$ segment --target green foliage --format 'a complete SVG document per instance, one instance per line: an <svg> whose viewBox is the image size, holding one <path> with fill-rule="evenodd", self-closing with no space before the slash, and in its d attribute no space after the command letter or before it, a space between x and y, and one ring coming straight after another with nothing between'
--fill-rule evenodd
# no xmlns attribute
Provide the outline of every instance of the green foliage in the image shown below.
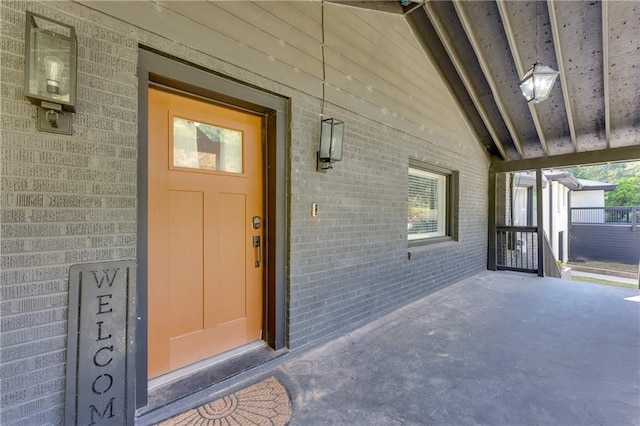
<svg viewBox="0 0 640 426"><path fill-rule="evenodd" d="M578 281L590 283L600 284L612 286L630 288L635 289L639 288L637 284L630 284L613 281L616 277L612 277L612 280L606 280L595 278L579 276L572 275L572 281Z"/></svg>
<svg viewBox="0 0 640 426"><path fill-rule="evenodd" d="M636 176L640 176L640 161L635 161L633 162L604 164L592 166L583 166L571 168L569 170L574 176L580 179L584 179L608 183L612 184L616 183L622 179Z"/></svg>
<svg viewBox="0 0 640 426"><path fill-rule="evenodd" d="M619 181L615 190L607 194L606 203L607 206L640 206L640 176L633 176L635 177L624 178Z"/></svg>

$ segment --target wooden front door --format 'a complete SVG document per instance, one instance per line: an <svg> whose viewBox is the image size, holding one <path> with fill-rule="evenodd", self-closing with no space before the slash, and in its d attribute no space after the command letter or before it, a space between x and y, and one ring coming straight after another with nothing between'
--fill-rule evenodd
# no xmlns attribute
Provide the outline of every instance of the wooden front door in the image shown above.
<svg viewBox="0 0 640 426"><path fill-rule="evenodd" d="M263 210L262 156L261 117L157 89L149 89L148 196L148 378L154 377L261 338L263 287L262 258L263 228L253 221L261 221Z"/></svg>

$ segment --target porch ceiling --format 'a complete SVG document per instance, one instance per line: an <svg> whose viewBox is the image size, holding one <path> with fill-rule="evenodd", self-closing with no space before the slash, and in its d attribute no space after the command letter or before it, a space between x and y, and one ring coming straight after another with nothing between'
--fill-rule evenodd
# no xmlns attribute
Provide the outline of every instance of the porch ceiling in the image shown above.
<svg viewBox="0 0 640 426"><path fill-rule="evenodd" d="M487 149L506 161L555 157L572 158L572 154L596 151L609 154L616 150L623 154L610 157L640 158L640 39L640 3L629 1L508 1L498 0L444 1L412 1L403 5L399 2L335 2L388 12L405 14L422 44L438 64ZM528 105L516 84L536 60L561 72L548 100L537 105ZM578 157L589 162L613 161L609 158L583 154Z"/></svg>

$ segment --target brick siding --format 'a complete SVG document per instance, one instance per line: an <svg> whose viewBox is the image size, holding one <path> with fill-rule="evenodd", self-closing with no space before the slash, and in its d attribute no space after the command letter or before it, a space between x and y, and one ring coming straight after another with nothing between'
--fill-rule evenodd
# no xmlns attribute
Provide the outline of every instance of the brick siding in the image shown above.
<svg viewBox="0 0 640 426"><path fill-rule="evenodd" d="M2 54L2 149L1 296L0 310L2 334L0 344L2 390L0 423L14 425L57 424L62 423L65 381L67 295L69 267L74 263L135 258L137 153L137 41L109 33L89 20L73 19L59 10L54 3L3 2L1 8ZM68 136L37 132L36 127L36 109L24 98L24 22L26 9L75 25L78 32L78 91L77 112L73 119L74 135Z"/></svg>

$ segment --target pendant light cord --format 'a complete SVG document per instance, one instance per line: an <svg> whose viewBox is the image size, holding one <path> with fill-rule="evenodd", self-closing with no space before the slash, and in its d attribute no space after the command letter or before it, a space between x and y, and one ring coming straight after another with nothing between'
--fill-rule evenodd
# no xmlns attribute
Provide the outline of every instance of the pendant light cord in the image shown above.
<svg viewBox="0 0 640 426"><path fill-rule="evenodd" d="M325 99L326 70L325 57L325 33L324 18L325 20L324 0L321 0L321 42L322 64L322 93L321 116L321 121L324 117Z"/></svg>
<svg viewBox="0 0 640 426"><path fill-rule="evenodd" d="M534 64L536 64L540 62L539 53L539 20L540 16L539 9L539 4L540 0L536 0L536 34L535 38L536 42L536 58Z"/></svg>

